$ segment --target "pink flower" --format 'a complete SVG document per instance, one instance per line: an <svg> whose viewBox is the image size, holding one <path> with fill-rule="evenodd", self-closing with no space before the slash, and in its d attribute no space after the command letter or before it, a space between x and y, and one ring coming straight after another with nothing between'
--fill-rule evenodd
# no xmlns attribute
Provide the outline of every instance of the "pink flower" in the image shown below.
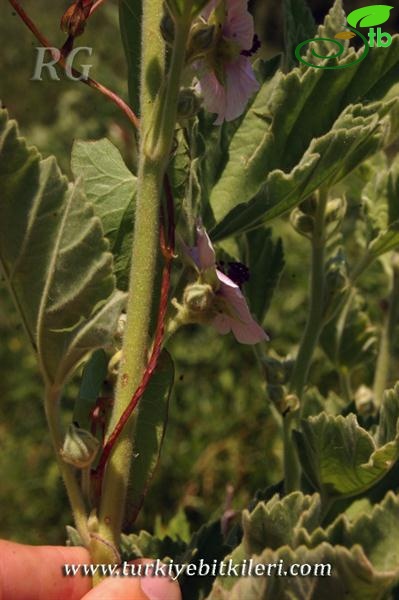
<svg viewBox="0 0 399 600"><path fill-rule="evenodd" d="M220 334L226 334L232 331L238 342L246 344L255 344L269 339L265 332L252 317L248 305L239 285L222 272L216 268L216 261L215 252L209 237L202 224L198 223L196 229L197 245L187 250L203 280L212 282L215 287L215 305L217 314L213 318L211 323Z"/></svg>
<svg viewBox="0 0 399 600"><path fill-rule="evenodd" d="M252 95L258 90L259 86L252 69L251 61L248 57L254 41L254 25L253 18L247 9L247 0L211 0L201 15L210 25L216 25L216 41L214 46L204 59L197 61L198 76L199 82L198 87L203 96L205 109L210 112L218 114L214 124L220 125L224 121L232 121L243 113L248 102Z"/></svg>

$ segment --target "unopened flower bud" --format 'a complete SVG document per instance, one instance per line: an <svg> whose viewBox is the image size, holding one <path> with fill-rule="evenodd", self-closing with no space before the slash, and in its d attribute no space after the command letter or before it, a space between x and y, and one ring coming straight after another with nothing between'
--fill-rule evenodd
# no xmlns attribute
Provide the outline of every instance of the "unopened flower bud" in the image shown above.
<svg viewBox="0 0 399 600"><path fill-rule="evenodd" d="M310 196L304 200L299 204L299 208L301 212L307 215L314 216L316 212L317 208L317 200L315 195L311 195L313 196Z"/></svg>
<svg viewBox="0 0 399 600"><path fill-rule="evenodd" d="M201 99L195 92L192 88L188 88L180 90L178 99L177 112L179 119L189 119L195 116L198 112L201 106Z"/></svg>
<svg viewBox="0 0 399 600"><path fill-rule="evenodd" d="M207 25L200 23L192 28L188 44L187 55L187 60L189 61L200 57L210 51L214 46L216 29L215 25Z"/></svg>
<svg viewBox="0 0 399 600"><path fill-rule="evenodd" d="M325 216L325 220L327 224L338 222L342 220L345 215L346 209L346 201L342 198L338 198L331 200L329 200L327 204Z"/></svg>
<svg viewBox="0 0 399 600"><path fill-rule="evenodd" d="M175 33L175 25L173 19L169 13L165 13L161 19L160 28L161 34L164 40L167 44L172 45L174 41Z"/></svg>
<svg viewBox="0 0 399 600"><path fill-rule="evenodd" d="M290 218L291 223L293 227L298 233L307 237L313 233L314 227L314 219L309 215L305 214L297 208L292 211Z"/></svg>
<svg viewBox="0 0 399 600"><path fill-rule="evenodd" d="M68 429L65 437L63 446L60 452L61 458L66 462L76 467L81 469L89 467L95 459L101 442L88 431L78 427L74 424L71 424Z"/></svg>
<svg viewBox="0 0 399 600"><path fill-rule="evenodd" d="M368 387L362 384L355 393L355 400L356 410L358 414L364 417L371 416L375 414L377 409L375 405L373 391Z"/></svg>
<svg viewBox="0 0 399 600"><path fill-rule="evenodd" d="M183 298L183 305L191 312L198 312L200 313L208 311L213 308L214 300L214 293L212 288L209 284L195 283L186 287Z"/></svg>

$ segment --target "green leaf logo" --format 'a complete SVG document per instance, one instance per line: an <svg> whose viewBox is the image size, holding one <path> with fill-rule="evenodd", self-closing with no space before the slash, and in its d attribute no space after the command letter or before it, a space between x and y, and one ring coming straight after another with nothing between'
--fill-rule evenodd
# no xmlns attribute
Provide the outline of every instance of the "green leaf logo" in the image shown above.
<svg viewBox="0 0 399 600"><path fill-rule="evenodd" d="M360 8L353 11L348 15L347 20L349 25L355 28L358 26L363 27L371 27L383 24L389 19L390 12L393 6L379 4L371 6Z"/></svg>

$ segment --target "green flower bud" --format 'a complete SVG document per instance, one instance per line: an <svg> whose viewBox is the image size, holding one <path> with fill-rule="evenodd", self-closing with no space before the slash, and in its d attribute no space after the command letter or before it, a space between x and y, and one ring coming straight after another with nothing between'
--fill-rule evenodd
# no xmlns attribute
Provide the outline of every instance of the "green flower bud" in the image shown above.
<svg viewBox="0 0 399 600"><path fill-rule="evenodd" d="M169 13L165 13L161 19L160 28L161 34L165 42L170 45L173 45L175 34L175 25L173 19Z"/></svg>
<svg viewBox="0 0 399 600"><path fill-rule="evenodd" d="M214 48L216 29L215 25L209 25L201 23L197 23L191 30L187 51L187 60L191 61L200 57L206 54Z"/></svg>
<svg viewBox="0 0 399 600"><path fill-rule="evenodd" d="M293 227L300 235L304 235L306 237L310 237L313 232L314 228L314 220L312 216L305 214L297 208L292 211L290 217L290 221Z"/></svg>
<svg viewBox="0 0 399 600"><path fill-rule="evenodd" d="M201 99L195 92L193 88L188 88L180 90L178 100L177 109L178 119L189 119L193 117L197 114L200 109L201 105Z"/></svg>
<svg viewBox="0 0 399 600"><path fill-rule="evenodd" d="M373 391L368 387L362 384L357 390L355 394L355 401L356 409L359 415L366 417L375 415L377 409L375 405Z"/></svg>
<svg viewBox="0 0 399 600"><path fill-rule="evenodd" d="M68 429L65 437L63 446L60 452L62 459L66 462L76 467L81 469L89 467L96 457L100 444L99 440L90 433L90 432L80 428L73 424L71 424Z"/></svg>
<svg viewBox="0 0 399 600"><path fill-rule="evenodd" d="M337 222L341 222L345 215L346 211L346 200L342 198L336 198L328 201L326 209L325 218L326 224L336 223Z"/></svg>
<svg viewBox="0 0 399 600"><path fill-rule="evenodd" d="M197 312L202 313L210 311L212 309L214 302L214 293L212 288L209 284L195 283L186 287L183 297L183 303L185 308L190 312L196 313Z"/></svg>
<svg viewBox="0 0 399 600"><path fill-rule="evenodd" d="M313 216L316 214L317 206L317 200L315 195L312 195L304 200L299 204L299 208L301 212L307 215Z"/></svg>

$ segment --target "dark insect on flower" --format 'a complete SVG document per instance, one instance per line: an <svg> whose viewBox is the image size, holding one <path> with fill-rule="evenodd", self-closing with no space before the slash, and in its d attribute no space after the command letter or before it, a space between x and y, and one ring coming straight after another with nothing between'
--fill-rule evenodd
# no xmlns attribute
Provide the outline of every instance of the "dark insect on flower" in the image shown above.
<svg viewBox="0 0 399 600"><path fill-rule="evenodd" d="M261 43L259 37L255 34L253 39L253 43L252 47L248 50L243 50L241 51L241 55L248 57L250 57L254 55L260 48L261 47Z"/></svg>
<svg viewBox="0 0 399 600"><path fill-rule="evenodd" d="M233 261L227 263L224 261L219 261L217 264L217 268L231 279L237 285L241 288L243 284L247 282L250 278L250 271L248 267L242 263Z"/></svg>

